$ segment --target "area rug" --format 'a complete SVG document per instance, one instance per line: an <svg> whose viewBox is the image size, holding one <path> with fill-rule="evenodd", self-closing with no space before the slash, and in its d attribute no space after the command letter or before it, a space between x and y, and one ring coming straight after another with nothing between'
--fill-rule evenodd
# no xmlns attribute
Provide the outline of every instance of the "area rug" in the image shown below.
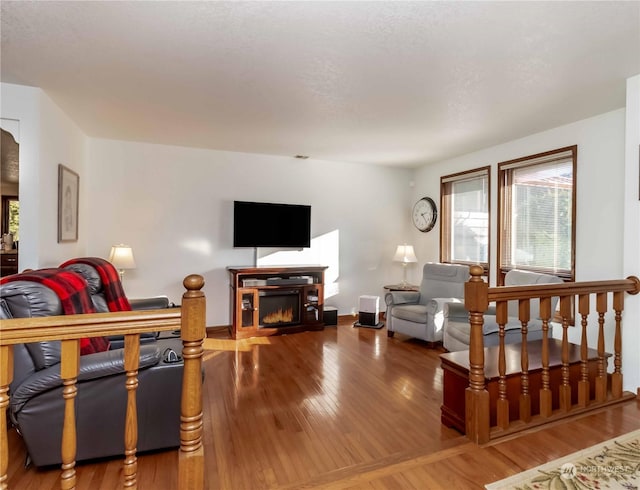
<svg viewBox="0 0 640 490"><path fill-rule="evenodd" d="M631 490L640 488L640 429L604 442L502 480L486 485L486 490L501 490L505 489L520 490L557 489L618 489Z"/></svg>

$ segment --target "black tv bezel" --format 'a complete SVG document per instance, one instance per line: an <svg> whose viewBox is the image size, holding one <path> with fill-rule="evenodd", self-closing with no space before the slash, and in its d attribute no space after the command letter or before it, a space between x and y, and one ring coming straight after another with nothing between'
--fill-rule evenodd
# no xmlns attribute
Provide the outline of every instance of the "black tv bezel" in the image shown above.
<svg viewBox="0 0 640 490"><path fill-rule="evenodd" d="M289 248L298 249L311 247L311 205L273 202L233 200L233 248ZM268 235L264 229L254 229L253 236L248 229L249 223L242 223L241 220L246 218L248 212L252 212L256 219L261 223L269 222L273 223L290 222L294 213L299 224L294 231L298 234L294 237L277 234L278 230L277 226L273 227L269 231L277 235ZM238 205L244 206L243 215L238 215ZM303 223L299 222L301 216L304 217ZM246 208L254 208L248 210Z"/></svg>

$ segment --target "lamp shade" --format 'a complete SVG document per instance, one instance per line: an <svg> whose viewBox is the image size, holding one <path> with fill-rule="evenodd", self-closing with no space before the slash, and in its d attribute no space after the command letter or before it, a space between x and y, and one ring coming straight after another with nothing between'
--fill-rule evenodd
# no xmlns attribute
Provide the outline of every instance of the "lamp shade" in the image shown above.
<svg viewBox="0 0 640 490"><path fill-rule="evenodd" d="M415 254L413 246L404 244L406 245L398 245L394 256L393 261L405 263L413 263L417 262L417 258Z"/></svg>
<svg viewBox="0 0 640 490"><path fill-rule="evenodd" d="M136 266L132 250L130 246L119 244L121 245L112 246L111 251L109 257L109 262L111 262L115 268L121 270L128 269L132 269L136 268Z"/></svg>

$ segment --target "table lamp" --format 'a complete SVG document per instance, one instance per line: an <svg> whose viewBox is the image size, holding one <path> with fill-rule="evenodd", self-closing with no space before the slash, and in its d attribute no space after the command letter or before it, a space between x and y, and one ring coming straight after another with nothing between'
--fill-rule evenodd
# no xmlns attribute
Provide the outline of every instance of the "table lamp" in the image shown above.
<svg viewBox="0 0 640 490"><path fill-rule="evenodd" d="M415 254L413 246L404 244L405 245L398 245L394 256L393 261L397 262L401 262L403 269L403 280L401 284L404 287L408 286L406 278L406 270L408 263L417 263L417 258Z"/></svg>
<svg viewBox="0 0 640 490"><path fill-rule="evenodd" d="M112 246L108 261L119 271L121 283L122 282L125 270L128 269L134 269L136 266L131 246L120 244L121 245Z"/></svg>

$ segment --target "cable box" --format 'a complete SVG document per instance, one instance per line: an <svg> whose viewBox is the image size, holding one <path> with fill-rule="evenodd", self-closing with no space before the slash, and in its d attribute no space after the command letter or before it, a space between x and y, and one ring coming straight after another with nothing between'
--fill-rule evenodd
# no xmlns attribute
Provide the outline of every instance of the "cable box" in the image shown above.
<svg viewBox="0 0 640 490"><path fill-rule="evenodd" d="M263 279L243 279L242 281L243 287L253 287L266 286L267 284L267 280Z"/></svg>
<svg viewBox="0 0 640 490"><path fill-rule="evenodd" d="M301 285L312 284L312 279L309 275L304 277L277 278L270 278L266 280L266 285L273 285L277 286L282 285Z"/></svg>

